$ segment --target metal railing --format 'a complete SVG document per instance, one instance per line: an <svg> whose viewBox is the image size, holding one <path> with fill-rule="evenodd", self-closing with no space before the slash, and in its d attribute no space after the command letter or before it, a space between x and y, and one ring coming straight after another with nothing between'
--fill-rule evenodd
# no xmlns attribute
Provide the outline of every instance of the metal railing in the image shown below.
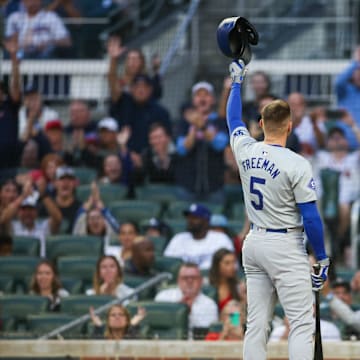
<svg viewBox="0 0 360 360"><path fill-rule="evenodd" d="M170 273L160 273L136 288L134 290L132 293L124 297L115 299L95 309L94 312L96 315L100 315L114 305L123 303L125 301L133 298L139 294L143 291L161 282L167 280L171 280L172 276ZM68 330L76 326L84 323L91 319L90 314L84 314L78 318L51 331L38 338L38 340L43 340L50 339L59 335L63 332Z"/></svg>

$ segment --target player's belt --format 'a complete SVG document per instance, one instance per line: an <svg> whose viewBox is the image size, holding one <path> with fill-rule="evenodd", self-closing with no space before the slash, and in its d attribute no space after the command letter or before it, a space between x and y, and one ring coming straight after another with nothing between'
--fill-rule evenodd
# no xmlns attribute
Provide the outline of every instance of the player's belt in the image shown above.
<svg viewBox="0 0 360 360"><path fill-rule="evenodd" d="M251 224L251 229L255 229L255 230L268 232L279 233L285 233L297 231L303 231L303 228L301 227L287 228L277 229L265 228L257 226L258 225Z"/></svg>

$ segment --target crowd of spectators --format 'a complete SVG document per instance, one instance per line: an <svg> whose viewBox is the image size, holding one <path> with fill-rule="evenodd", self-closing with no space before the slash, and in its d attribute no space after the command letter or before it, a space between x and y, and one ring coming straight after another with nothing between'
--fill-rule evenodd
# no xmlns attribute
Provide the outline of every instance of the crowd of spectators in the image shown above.
<svg viewBox="0 0 360 360"><path fill-rule="evenodd" d="M169 112L159 101L164 91L159 73L159 59L153 59L152 74L146 72L145 58L141 50L124 48L119 37L110 37L107 47L109 61L108 82L110 95L108 112L100 119L94 119L90 105L82 99L70 99L67 119L60 118L59 113L44 103L36 83L28 82L22 90L20 84L20 62L24 59L50 58L71 49L71 36L57 13L77 18L80 13L75 1L52 1L45 12L40 0L8 1L5 47L12 66L11 82L0 86L0 173L2 182L0 193L1 256L12 255L12 239L18 236L32 236L39 239L39 262L34 273L28 293L49 297L48 311L61 311L61 298L69 296L69 290L62 287L61 280L54 263L47 259L47 243L50 236L61 234L100 237L103 243L102 254L93 270L94 276L93 286L83 290L88 295L105 295L128 298L123 305L136 301L137 297L129 297L134 289L125 282L127 276L149 279L161 271L156 265L156 237L166 238L160 256L181 259L175 287L155 290L152 301L182 302L189 307L189 337L193 336L197 328L208 328L207 340L242 340L246 324L246 289L241 266L241 244L250 226L246 218L236 219L244 226L231 231L228 221L232 214L226 195L226 186L241 187L236 163L231 153L225 118L225 108L231 82L225 78L221 95L218 100L213 85L206 81L197 82L192 87L188 102L182 105L177 119L171 119ZM360 49L356 49L353 63L338 77L335 88L339 107L336 111L318 107L310 108L303 93L290 93L287 98L292 111L293 128L286 146L309 159L313 166L334 268L349 268L352 251L350 237L350 215L352 203L360 198L360 118L358 106L360 98ZM172 228L165 218L151 219L144 228L142 222L118 217L111 212L112 198L102 198L101 188L115 185L113 197L115 202L117 190L125 189L124 200L141 200L139 189L150 184L171 186L176 199L187 203L182 210L180 218L185 224L182 231ZM330 284L323 300L330 306L332 324L326 327L332 331L327 339L359 337L358 312L352 305L359 297L359 272L350 283L338 279ZM108 311L106 327L94 311L90 310L95 335L113 339L138 337L140 323L147 316L143 308L132 319L125 306L114 306ZM255 96L252 101L244 104L243 116L251 134L261 142L263 135L258 123L260 110L277 95L272 93L270 78L264 71L248 75ZM77 169L92 169L96 179L88 179L89 192L86 197L80 197ZM289 331L286 317L280 328L274 327L270 340L286 339ZM126 56L124 72L119 76L117 69L120 56ZM212 214L210 207L221 206L223 214ZM215 289L213 297L204 293L206 285ZM113 2L102 2L111 8ZM221 327L210 327L220 321Z"/></svg>

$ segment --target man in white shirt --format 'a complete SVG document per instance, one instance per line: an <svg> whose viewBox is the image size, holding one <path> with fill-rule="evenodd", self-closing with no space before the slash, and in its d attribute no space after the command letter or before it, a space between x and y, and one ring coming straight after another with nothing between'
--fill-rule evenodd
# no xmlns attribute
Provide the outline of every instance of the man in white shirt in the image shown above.
<svg viewBox="0 0 360 360"><path fill-rule="evenodd" d="M7 20L5 34L7 41L16 41L19 48L18 56L22 58L33 59L49 58L53 57L59 48L67 48L71 46L71 40L68 32L59 16L55 12L42 10L42 0L22 0L26 11L18 11L11 14Z"/></svg>
<svg viewBox="0 0 360 360"><path fill-rule="evenodd" d="M187 232L182 232L175 235L170 241L164 252L164 256L181 258L184 261L196 263L200 268L205 270L210 268L212 259L214 253L221 248L225 248L233 251L234 247L231 239L226 234L217 232L209 229L209 224L211 213L208 208L200 204L192 204L189 208L183 212L187 219Z"/></svg>
<svg viewBox="0 0 360 360"><path fill-rule="evenodd" d="M218 309L216 303L212 299L201 292L202 282L202 278L198 265L191 263L183 263L179 270L177 282L178 286L175 288L165 289L159 292L155 297L155 301L162 302L180 302L188 305L190 309L189 320L189 335L191 336L193 328L205 328L210 326L214 322L218 321Z"/></svg>

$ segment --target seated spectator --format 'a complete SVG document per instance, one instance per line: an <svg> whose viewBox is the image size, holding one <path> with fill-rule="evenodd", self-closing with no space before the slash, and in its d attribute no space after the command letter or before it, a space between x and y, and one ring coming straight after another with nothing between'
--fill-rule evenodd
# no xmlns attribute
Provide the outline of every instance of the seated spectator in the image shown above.
<svg viewBox="0 0 360 360"><path fill-rule="evenodd" d="M13 240L11 236L5 233L0 233L0 256L9 256L13 254ZM0 293L1 295L1 290Z"/></svg>
<svg viewBox="0 0 360 360"><path fill-rule="evenodd" d="M86 295L111 295L120 299L133 293L133 289L129 287L123 283L123 272L117 260L114 256L105 255L100 257L97 263L93 283L93 288L86 291ZM123 304L129 303L129 299L125 301L124 300Z"/></svg>
<svg viewBox="0 0 360 360"><path fill-rule="evenodd" d="M176 159L177 159L175 146L165 126L159 123L153 123L149 129L149 142L150 146L143 151L140 162L135 170L136 172L137 184L145 182L150 183L156 183L175 184L175 177Z"/></svg>
<svg viewBox="0 0 360 360"><path fill-rule="evenodd" d="M49 301L47 310L50 311L57 312L61 310L61 298L68 296L69 294L66 290L62 288L61 282L54 264L48 260L44 259L38 263L32 278L30 288L30 294L34 295L38 295L48 297Z"/></svg>
<svg viewBox="0 0 360 360"><path fill-rule="evenodd" d="M66 163L67 162L71 162L65 158L67 156L65 146L65 140L62 123L61 120L55 119L56 120L51 120L46 123L43 131L50 144L52 151L58 154L63 157Z"/></svg>
<svg viewBox="0 0 360 360"><path fill-rule="evenodd" d="M147 237L139 236L134 239L132 246L132 254L131 258L125 261L124 269L124 273L129 275L138 276L152 278L157 272L154 268L155 258L154 245Z"/></svg>
<svg viewBox="0 0 360 360"><path fill-rule="evenodd" d="M354 49L354 54L352 63L337 77L335 85L335 89L337 97L338 106L349 111L351 115L355 120L358 127L360 127L360 108L359 104L360 96L360 47L358 46Z"/></svg>
<svg viewBox="0 0 360 360"><path fill-rule="evenodd" d="M177 287L162 290L155 296L155 301L178 302L188 305L190 309L189 320L189 337L191 337L194 328L207 328L214 322L218 321L218 311L216 303L212 299L201 292L202 282L201 274L198 265L191 263L183 263L179 270L177 281Z"/></svg>
<svg viewBox="0 0 360 360"><path fill-rule="evenodd" d="M124 177L121 160L118 155L112 154L106 155L103 161L103 176L99 179L100 183L105 184L126 184L126 179L125 181Z"/></svg>
<svg viewBox="0 0 360 360"><path fill-rule="evenodd" d="M19 195L19 191L20 191L18 183L13 179L8 179L4 181L3 181L0 187L0 214L12 203L14 202ZM4 226L0 225L0 234L3 235L8 235L11 233L10 228L6 228L6 226Z"/></svg>
<svg viewBox="0 0 360 360"><path fill-rule="evenodd" d="M293 92L288 97L288 102L291 109L293 127L293 131L298 138L300 145L300 154L308 158L312 157L317 150L325 146L325 128L324 123L313 117L311 118L307 113L307 105L304 96L300 93Z"/></svg>
<svg viewBox="0 0 360 360"><path fill-rule="evenodd" d="M146 63L144 53L139 49L132 49L128 50L122 46L122 41L120 37L116 36L110 36L107 46L108 54L110 58L110 70L109 74L111 83L115 86L114 91L120 87L124 92L131 93L131 86L136 76L146 74ZM156 99L160 98L162 94L162 90L161 79L158 71L160 67L160 59L156 55L152 60L152 68L154 75L151 80L152 80L153 92L152 96ZM116 74L118 58L126 52L126 55L124 67L124 72L118 79ZM115 85L117 81L119 85Z"/></svg>
<svg viewBox="0 0 360 360"><path fill-rule="evenodd" d="M210 284L216 288L217 292L217 301L220 313L223 310L227 303L228 303L232 300L240 301L239 286L239 280L237 276L238 265L235 253L227 249L219 249L213 255L211 267L209 273L209 280Z"/></svg>
<svg viewBox="0 0 360 360"><path fill-rule="evenodd" d="M129 221L123 221L120 226L118 235L119 245L115 246L113 245L105 247L105 254L114 256L118 261L121 266L123 266L126 260L130 259L132 255L132 245L135 239L139 234L139 229L136 223Z"/></svg>
<svg viewBox="0 0 360 360"><path fill-rule="evenodd" d="M229 141L226 128L226 121L220 118L217 113L212 110L215 104L215 95L213 86L206 82L198 82L192 88L192 99L191 106L183 111L183 118L179 121L176 143L177 153L179 157L176 169L176 184L182 187L179 197L185 200L196 201L209 201L220 202L224 200L223 186L224 178L218 174L223 174L225 169L224 156L224 150Z"/></svg>
<svg viewBox="0 0 360 360"><path fill-rule="evenodd" d="M181 258L184 261L189 261L197 264L200 268L205 270L210 268L213 255L218 249L225 248L233 251L234 249L231 239L226 235L209 229L209 224L211 213L205 206L198 204L193 204L183 212L186 217L187 223L187 231L176 234L170 241L164 252L165 256Z"/></svg>
<svg viewBox="0 0 360 360"><path fill-rule="evenodd" d="M204 340L210 341L219 340L231 340L235 341L243 340L244 336L244 323L242 319L244 315L243 310L244 310L239 302L235 300L230 300L232 301L227 302L220 314L220 320L222 324L222 329L219 331L208 332Z"/></svg>
<svg viewBox="0 0 360 360"><path fill-rule="evenodd" d="M333 219L329 218L327 222L333 235L331 242L332 260L339 260L349 264L351 254L350 239L349 228L350 230L350 219L351 205L360 195L359 165L360 161L360 151L349 152L349 145L342 129L335 126L329 130L328 137L326 144L326 149L317 153L314 162L315 173L320 180L316 183L320 184L319 191L322 196L326 196L326 188L322 191L321 171L324 169L331 169L339 172L338 191L338 203L334 205L338 210L338 216ZM324 216L326 219L329 215L325 213Z"/></svg>
<svg viewBox="0 0 360 360"><path fill-rule="evenodd" d="M20 109L19 114L19 139L26 141L31 137L35 136L39 131L44 129L47 122L59 119L58 113L54 110L43 104L42 96L39 91L37 86L33 83L28 83L24 91L24 98L23 105Z"/></svg>
<svg viewBox="0 0 360 360"><path fill-rule="evenodd" d="M343 328L342 327L343 340L348 340L356 338L358 340L360 337L360 311L357 307L355 311L351 308L354 305L351 292L351 288L349 283L341 279L337 279L332 284L331 282L330 287L325 287L323 293L332 313L332 317L334 321L340 321Z"/></svg>
<svg viewBox="0 0 360 360"><path fill-rule="evenodd" d="M171 230L171 228L163 221L159 219L155 218L150 218L143 228L144 232L144 235L148 237L157 237L162 236L168 239L170 238Z"/></svg>
<svg viewBox="0 0 360 360"><path fill-rule="evenodd" d="M104 239L105 246L109 244L111 238L115 237L119 229L119 225L110 212L108 208L106 208L100 197L99 190L95 182L92 185L92 190L90 195L86 202L80 207L77 213L73 229L73 235L90 235L99 236Z"/></svg>
<svg viewBox="0 0 360 360"><path fill-rule="evenodd" d="M89 311L94 328L93 336L96 338L102 338L110 340L133 339L139 338L139 325L142 320L146 317L146 312L144 308L138 308L138 313L131 318L129 311L123 306L119 304L111 306L108 311L106 317L106 323L105 327L99 316L95 314L95 310L91 307Z"/></svg>
<svg viewBox="0 0 360 360"><path fill-rule="evenodd" d="M4 209L0 215L0 225L5 226L11 226L11 232L13 235L34 236L40 239L40 255L45 258L46 252L46 248L45 244L46 236L57 233L62 220L62 216L60 211L53 200L44 191L39 189L42 192L34 191L32 182L28 181L23 187L22 193L11 203ZM38 198L49 214L49 217L43 220L39 219L38 214L37 206ZM18 219L15 220L16 215Z"/></svg>
<svg viewBox="0 0 360 360"><path fill-rule="evenodd" d="M61 19L53 11L46 11L42 9L42 0L23 0L26 12L18 11L11 14L7 20L5 34L7 41L16 41L22 58L27 59L47 59L66 54L65 50L71 46L71 40L68 32Z"/></svg>

